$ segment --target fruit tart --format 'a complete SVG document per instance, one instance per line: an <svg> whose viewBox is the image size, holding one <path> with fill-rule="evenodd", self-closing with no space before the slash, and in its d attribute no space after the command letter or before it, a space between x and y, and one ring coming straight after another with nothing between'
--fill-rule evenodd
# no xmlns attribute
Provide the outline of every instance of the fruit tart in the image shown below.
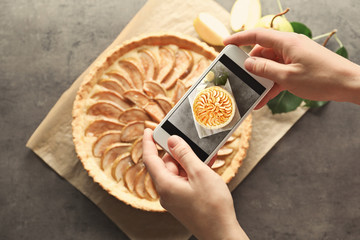
<svg viewBox="0 0 360 240"><path fill-rule="evenodd" d="M88 174L110 194L132 207L148 211L165 211L160 204L159 198L150 176L145 167L142 160L142 139L144 128L154 129L176 103L209 65L218 54L214 49L192 37L173 33L162 33L141 36L114 47L106 52L105 56L98 60L84 77L73 105L73 119L72 124L74 145L78 156ZM229 182L236 174L248 150L251 131L251 117L250 115L228 140L218 153L218 157L212 167L223 178L225 182ZM163 150L159 147L159 154L164 154Z"/></svg>

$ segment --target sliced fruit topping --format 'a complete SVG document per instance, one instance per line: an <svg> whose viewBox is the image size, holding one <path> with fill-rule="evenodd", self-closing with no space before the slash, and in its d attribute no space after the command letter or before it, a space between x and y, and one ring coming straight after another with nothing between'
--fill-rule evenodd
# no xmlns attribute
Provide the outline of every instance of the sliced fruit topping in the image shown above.
<svg viewBox="0 0 360 240"><path fill-rule="evenodd" d="M226 143L230 143L234 141L236 138L235 136L231 136L227 139Z"/></svg>
<svg viewBox="0 0 360 240"><path fill-rule="evenodd" d="M143 121L150 120L149 116L148 116L144 110L136 107L134 107L126 110L120 115L119 120L120 122L127 123L134 121Z"/></svg>
<svg viewBox="0 0 360 240"><path fill-rule="evenodd" d="M173 71L164 79L163 84L165 88L165 89L169 89L173 87L178 79L181 79L186 77L189 73L190 72L193 65L193 59L192 54L188 51L183 49L179 49L176 53L175 58L175 65Z"/></svg>
<svg viewBox="0 0 360 240"><path fill-rule="evenodd" d="M160 58L159 65L159 73L157 79L157 81L162 82L165 77L170 73L174 66L175 62L175 54L173 50L169 47L165 46L161 46L160 48L159 46L159 54Z"/></svg>
<svg viewBox="0 0 360 240"><path fill-rule="evenodd" d="M225 164L225 160L216 159L212 166L211 167L212 169L216 169L221 167Z"/></svg>
<svg viewBox="0 0 360 240"><path fill-rule="evenodd" d="M124 124L107 120L95 120L86 128L85 133L86 136L97 136L107 131L112 130L122 130L122 129L124 126Z"/></svg>
<svg viewBox="0 0 360 240"><path fill-rule="evenodd" d="M118 65L121 66L119 67L126 71L133 84L137 89L142 90L142 88L144 77L143 73L139 64L137 60L133 58L129 58L118 61Z"/></svg>
<svg viewBox="0 0 360 240"><path fill-rule="evenodd" d="M196 80L200 77L203 72L209 65L209 60L203 57L199 59L196 65L196 66L193 67L192 70L189 75L185 78L183 80L187 88L191 87Z"/></svg>
<svg viewBox="0 0 360 240"><path fill-rule="evenodd" d="M132 90L128 90L123 93L123 96L128 99L136 105L140 107L144 107L149 101L149 100L148 96L144 94L144 93L140 91L135 89L130 89Z"/></svg>
<svg viewBox="0 0 360 240"><path fill-rule="evenodd" d="M141 198L150 198L150 197L147 192L145 188L145 179L147 171L146 168L143 168L137 175L135 181L135 185L134 189L136 194Z"/></svg>
<svg viewBox="0 0 360 240"><path fill-rule="evenodd" d="M111 172L112 176L116 181L120 181L123 177L128 168L132 166L133 164L132 160L131 159L130 153L124 153L116 158L113 163L112 165Z"/></svg>
<svg viewBox="0 0 360 240"><path fill-rule="evenodd" d="M131 150L131 157L134 163L137 164L142 157L142 137L138 138L132 145Z"/></svg>
<svg viewBox="0 0 360 240"><path fill-rule="evenodd" d="M159 69L158 62L154 54L151 50L145 48L138 50L139 55L145 74L145 79L148 80L152 80L156 79Z"/></svg>
<svg viewBox="0 0 360 240"><path fill-rule="evenodd" d="M109 91L100 91L102 92L98 92L92 95L91 98L99 100L107 100L112 102L120 106L120 107L125 109L130 107L131 105L120 95L115 92Z"/></svg>
<svg viewBox="0 0 360 240"><path fill-rule="evenodd" d="M145 112L156 122L159 123L165 116L165 114L161 107L155 102L149 102L144 108Z"/></svg>
<svg viewBox="0 0 360 240"><path fill-rule="evenodd" d="M158 194L156 190L152 180L149 173L147 172L145 176L145 178L144 183L146 192L148 193L151 198L155 200L156 199L158 199Z"/></svg>
<svg viewBox="0 0 360 240"><path fill-rule="evenodd" d="M93 145L93 155L96 157L101 157L105 151L108 146L114 143L117 143L121 141L121 137L122 131L113 130L111 131L103 133L105 134L100 135Z"/></svg>
<svg viewBox="0 0 360 240"><path fill-rule="evenodd" d="M159 97L155 97L154 99L160 106L164 112L166 114L171 110L173 106L171 100L172 99L166 98L168 97L157 96Z"/></svg>
<svg viewBox="0 0 360 240"><path fill-rule="evenodd" d="M162 85L155 81L151 80L148 80L144 82L144 84L143 89L146 94L152 97L155 97L160 95L165 96L166 96L166 91Z"/></svg>
<svg viewBox="0 0 360 240"><path fill-rule="evenodd" d="M98 84L110 90L112 90L120 94L124 94L122 93L126 91L126 90L123 85L120 84L119 81L111 79L101 79Z"/></svg>
<svg viewBox="0 0 360 240"><path fill-rule="evenodd" d="M146 121L144 122L145 124L145 128L149 128L153 130L157 127L158 124L154 122L150 121Z"/></svg>
<svg viewBox="0 0 360 240"><path fill-rule="evenodd" d="M135 187L135 181L137 176L142 169L146 167L144 165L143 163L139 163L139 164L134 165L130 167L129 167L125 173L124 177L124 181L126 186L130 192L133 192Z"/></svg>
<svg viewBox="0 0 360 240"><path fill-rule="evenodd" d="M145 125L143 121L134 121L136 122L131 122L124 126L123 130L121 132L121 141L126 142L131 142L137 139L138 138L143 136Z"/></svg>
<svg viewBox="0 0 360 240"><path fill-rule="evenodd" d="M118 119L120 115L124 110L119 107L119 106L114 104L110 102L104 101L99 101L88 108L87 113L89 115L98 116L102 116L110 118Z"/></svg>
<svg viewBox="0 0 360 240"><path fill-rule="evenodd" d="M123 87L123 88L127 90L128 89L135 88L134 84L132 82L129 78L124 72L121 72L116 70L112 70L108 72L107 71L106 75L118 81Z"/></svg>
<svg viewBox="0 0 360 240"><path fill-rule="evenodd" d="M130 151L132 145L128 143L122 143L116 142L118 143L114 143L108 146L104 152L101 159L101 164L100 164L102 169L106 169L107 167L111 165L118 156Z"/></svg>
<svg viewBox="0 0 360 240"><path fill-rule="evenodd" d="M231 148L221 147L223 148L220 148L217 154L220 158L220 156L225 156L230 155L233 151L233 149Z"/></svg>
<svg viewBox="0 0 360 240"><path fill-rule="evenodd" d="M186 91L186 87L184 83L183 84L182 80L177 80L174 90L173 95L172 101L176 104L181 98L184 95Z"/></svg>

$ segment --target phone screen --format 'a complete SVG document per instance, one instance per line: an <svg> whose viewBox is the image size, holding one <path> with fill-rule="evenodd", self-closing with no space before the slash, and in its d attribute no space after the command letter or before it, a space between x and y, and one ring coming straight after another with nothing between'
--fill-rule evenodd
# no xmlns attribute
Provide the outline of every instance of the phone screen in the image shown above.
<svg viewBox="0 0 360 240"><path fill-rule="evenodd" d="M266 89L266 88L252 77L225 54L223 54L218 61L204 76L202 80L198 82L191 93L181 103L163 124L162 127L169 135L177 135L183 138L202 161L205 161L209 156L218 146L229 133L232 126L236 125ZM210 82L210 86L225 84L222 87L231 94L234 103L234 116L230 124L220 129L207 129L196 121L193 110L194 106L189 97L196 95L200 88L204 89L205 82Z"/></svg>

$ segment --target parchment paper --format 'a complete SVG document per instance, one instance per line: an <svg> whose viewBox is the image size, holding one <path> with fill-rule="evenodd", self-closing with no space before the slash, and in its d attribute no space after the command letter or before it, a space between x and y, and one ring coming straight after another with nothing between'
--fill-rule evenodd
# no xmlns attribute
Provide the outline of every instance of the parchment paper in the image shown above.
<svg viewBox="0 0 360 240"><path fill-rule="evenodd" d="M89 177L77 157L73 146L71 125L72 117L71 112L76 93L84 75L89 71L90 66L60 98L30 138L26 146L31 149L62 177L63 177L92 201L124 232L132 239L188 239L191 235L183 226L168 213L156 213L146 212L132 208L111 196ZM124 29L109 47L118 44L135 36L149 32L159 32L168 31L179 32L198 37L192 25L193 19L201 12L209 12L229 27L229 13L215 2L211 0L174 0L170 1L156 0L149 0ZM301 108L291 113L279 115L272 115L269 109L264 108L253 113L253 132L247 157L235 178L230 182L229 186L232 191L250 172L261 159L307 110Z"/></svg>

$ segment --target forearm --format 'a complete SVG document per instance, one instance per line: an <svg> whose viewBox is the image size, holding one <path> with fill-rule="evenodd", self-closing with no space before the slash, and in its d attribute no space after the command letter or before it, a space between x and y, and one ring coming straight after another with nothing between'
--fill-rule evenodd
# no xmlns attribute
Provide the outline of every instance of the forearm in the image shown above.
<svg viewBox="0 0 360 240"><path fill-rule="evenodd" d="M340 102L341 101L354 103L360 105L360 66L350 62L351 63L347 64L345 68L340 71L342 71L342 75L344 79L344 90L340 93L342 94Z"/></svg>

